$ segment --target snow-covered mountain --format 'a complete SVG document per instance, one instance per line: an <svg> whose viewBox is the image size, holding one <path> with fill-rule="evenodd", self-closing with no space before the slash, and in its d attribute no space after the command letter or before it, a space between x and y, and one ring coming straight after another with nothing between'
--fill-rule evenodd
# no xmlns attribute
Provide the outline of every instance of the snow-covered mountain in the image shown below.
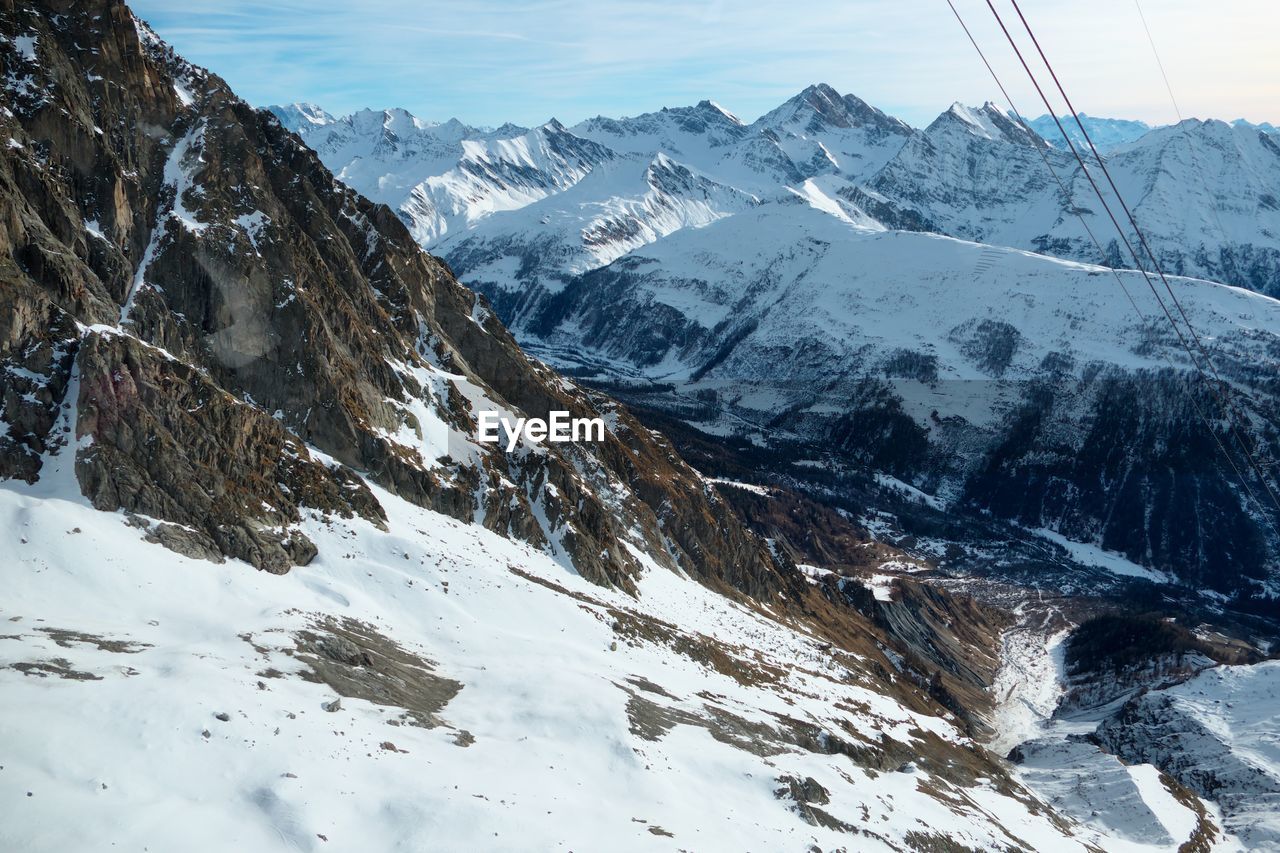
<svg viewBox="0 0 1280 853"><path fill-rule="evenodd" d="M923 130L913 135L894 157L864 184L852 189L855 201L880 222L897 229L935 232L994 245L1023 246L1027 230L1039 235L1069 226L1056 183L1044 164L1046 156L1060 174L1069 175L1073 160L1015 122L1004 110L990 102L977 109L955 103Z"/></svg>
<svg viewBox="0 0 1280 853"><path fill-rule="evenodd" d="M615 157L611 151L574 135L553 119L549 123L512 138L471 139L462 143L463 153L456 165L442 175L432 176L412 188L407 199L399 206L411 224L411 231L423 246L435 243L446 235L465 231L466 227L495 213L522 209L531 203L571 187L597 167Z"/></svg>
<svg viewBox="0 0 1280 853"><path fill-rule="evenodd" d="M789 421L788 441L833 443L853 461L908 480L954 508L968 507L1116 554L1147 570L1233 595L1270 589L1278 560L1269 504L1259 504L1231 469L1244 458L1226 460L1195 411L1220 411L1213 392L1202 386L1142 278L1125 272L1120 283L1097 265L1133 266L1072 155L1022 126L997 105L951 107L918 131L851 96L817 84L749 125L711 101L622 119L594 118L564 132L611 153L562 182L537 166L542 195L517 208L462 215L442 233L431 206L400 205L401 218L464 279L485 294L521 340L550 362L602 381L680 383L659 405L698 429L765 436ZM1167 273L1242 285L1266 294L1280 291L1280 209L1271 197L1280 181L1280 145L1256 128L1192 120L1153 130L1113 150L1107 163ZM1215 367L1236 379L1253 423L1248 441L1269 461L1277 452L1276 401L1265 380L1278 327L1271 301L1181 279L1172 283L1214 351ZM323 129L303 134L342 178L365 190L345 156L326 155ZM864 304L867 293L934 306L936 315ZM1230 536L1182 522L1190 513L1219 519L1236 531ZM1058 281L1059 293L1027 292L1026 275ZM1123 410L1136 406L1154 417L1125 428ZM1034 251L1078 262L1064 265L997 247ZM990 247L941 242L907 232L942 234ZM469 184L464 205L474 210L486 190ZM1118 432L1099 445L1089 431L1101 423ZM1171 441L1213 452L1169 454ZM845 307L822 303L822 293L847 294ZM1098 445L1111 448L1083 462L1075 455ZM1066 194L1044 166L1047 159L1065 182ZM1105 242L1100 253L1080 220ZM456 185L454 167L435 181ZM1173 479L1156 475L1173 463Z"/></svg>
<svg viewBox="0 0 1280 853"><path fill-rule="evenodd" d="M1271 783L1199 787L1159 751L1130 769L1091 745L1013 767L997 754L1032 730L1006 722L1051 704L1060 675L1011 651L1010 636L1039 619L1060 638L1091 608L1129 599L1192 614L1247 661L1276 638L1273 624L1227 608L1227 595L1268 587L1271 553L1181 396L1187 371L1159 332L1116 311L1105 269L891 227L864 209L869 184L921 135L853 99L815 86L753 126L708 103L575 132L560 125L480 130L390 111L335 118L312 106L256 112L214 75L184 61L117 0L1 9L0 285L0 536L11 551L0 602L0 845L7 849L451 849L1236 850L1268 835L1266 808L1235 808ZM1174 279L1264 443L1273 442L1276 302L1204 281ZM488 304L418 245L425 241L468 261L538 353L652 402L646 423L665 417L674 438L657 433L612 399L527 356ZM604 421L602 440L565 445L524 438L505 448L477 440L480 413L543 417L558 409ZM955 110L951 135L1037 149L995 110ZM1230 768L1266 737L1254 717L1219 715L1243 737L1211 752ZM755 482L699 473L676 446L716 459ZM1063 789L1061 771L1116 795L1105 801Z"/></svg>
<svg viewBox="0 0 1280 853"><path fill-rule="evenodd" d="M1274 735L1280 722L1280 664L1272 661L1258 665L1213 668L1171 688L1142 693L1100 724L1097 740L1127 763L1156 765L1197 795L1212 797L1222 808L1225 829L1237 835L1249 849L1262 850L1280 847L1280 756Z"/></svg>
<svg viewBox="0 0 1280 853"><path fill-rule="evenodd" d="M292 104L271 106L270 110L286 128L295 132L303 133L337 122L336 118L321 107L315 104L307 102L298 102Z"/></svg>
<svg viewBox="0 0 1280 853"><path fill-rule="evenodd" d="M573 188L503 217L494 217L439 243L447 248L452 263L465 268L473 287L484 288L501 314L516 324L526 308L536 308L550 295L558 292L569 276L598 268L633 250L688 227L700 227L758 204L757 196L716 181L660 152L642 170L634 157L623 157L595 169Z"/></svg>
<svg viewBox="0 0 1280 853"><path fill-rule="evenodd" d="M342 185L275 115L249 108L217 77L182 60L119 1L99 0L74 6L6 8L0 15L7 106L0 113L0 251L0 535L8 548L0 641L0 847L17 850L118 848L247 849L796 849L1108 849L1107 828L1061 818L980 744L1002 617L944 590L889 577L804 568L750 530L725 494L754 487L704 478L622 406L526 357L485 303L420 248L394 213ZM463 140L458 180L489 178L565 194L542 177L604 149L550 126L474 146ZM566 446L524 438L507 449L476 440L480 411L519 417L565 410L605 421L603 440ZM445 133L390 114L367 117L388 164L409 147L447 141ZM645 190L688 198L712 191L694 171L654 156ZM867 571L908 573L923 568L889 545L865 540L857 553ZM622 156L602 156L572 184Z"/></svg>
<svg viewBox="0 0 1280 853"><path fill-rule="evenodd" d="M933 231L983 242L1029 249L1069 258L1131 268L1134 264L1072 155L1059 147L1045 153L1070 192L1068 199L1002 110L989 104L980 111L951 110L910 142L885 168L866 183L868 211L894 227ZM1280 210L1275 201L1280 172L1280 146L1270 134L1217 121L1188 120L1150 133L1113 151L1107 160L1109 169L1166 273L1203 277L1275 295L1280 292ZM1147 269L1152 266L1099 169L1091 169ZM1083 229L1077 213L1104 244L1101 254ZM962 112L976 120L964 122Z"/></svg>
<svg viewBox="0 0 1280 853"><path fill-rule="evenodd" d="M773 136L806 178L829 172L839 172L851 179L863 178L872 174L900 149L913 130L902 121L887 115L851 94L842 95L825 83L810 87L760 118L751 126L767 136Z"/></svg>
<svg viewBox="0 0 1280 853"><path fill-rule="evenodd" d="M1270 122L1263 122L1259 124L1252 123L1242 118L1238 118L1231 123L1233 127L1243 127L1247 129L1256 129L1269 134L1275 134L1280 133L1280 128L1278 128Z"/></svg>
<svg viewBox="0 0 1280 853"><path fill-rule="evenodd" d="M810 87L749 125L712 101L621 119L598 117L580 123L556 138L591 140L611 152L637 180L660 153L714 182L763 199L792 189L813 197L816 203L854 217L869 216L889 227L931 231L1096 263L1134 265L1048 115L1030 124L1051 147L1047 154L1070 190L1065 199L1017 123L994 104L975 109L956 104L923 130L915 130L858 99L821 84ZM1275 200L1280 149L1265 125L1192 120L1153 129L1139 122L1083 116L1167 272L1208 278L1268 293L1280 292L1280 248ZM315 120L289 120L342 180L396 209L422 244L448 257L465 240L464 231L497 212L510 212L561 192L597 164L598 155L570 156L571 164L521 151L510 156L519 167L469 169L460 144L464 137L488 153L495 139L518 136L522 128L479 131L452 121L440 126L398 112L359 113L331 123L317 107L276 108L290 118L301 110ZM528 217L499 218L486 226L486 244L508 230L513 260L543 254L518 237ZM593 232L594 206L615 201L612 184L602 181L595 198L577 196L584 235ZM1075 217L1080 212L1104 244L1100 254ZM474 241L463 254L493 259L493 248L477 253Z"/></svg>
<svg viewBox="0 0 1280 853"><path fill-rule="evenodd" d="M842 96L826 85L810 87L749 126L712 101L621 119L594 117L567 130L555 120L532 132L509 125L494 131L474 130L454 120L441 124L423 121L401 110L363 111L332 121L299 121L296 114L314 115L318 109L306 104L271 108L316 151L341 180L396 209L422 244L446 254L458 242L461 229L476 225L493 213L513 211L570 188L590 170L607 162L621 161L621 178L636 184L660 157L709 181L748 195L769 195L818 175L836 173L853 180L880 169L912 132L910 128L850 95ZM577 203L589 217L595 204L641 202L646 190L628 198L617 196L617 178L578 196ZM452 229L446 226L451 216L457 219ZM591 233L595 222L580 229Z"/></svg>
<svg viewBox="0 0 1280 853"><path fill-rule="evenodd" d="M1115 148L1138 139L1151 130L1152 126L1142 121L1111 118L1100 118L1081 113L1078 117L1089 138L1100 151L1107 152ZM1031 128L1058 147L1064 147L1059 121L1071 140L1076 145L1087 145L1084 135L1071 115L1061 115L1056 123L1053 116L1046 114L1027 121Z"/></svg>
<svg viewBox="0 0 1280 853"><path fill-rule="evenodd" d="M615 157L611 151L570 133L555 120L532 130L509 125L490 131L477 130L454 120L441 123L425 122L402 110L363 111L330 122L291 126L333 167L337 178L398 211L418 241L427 246L498 211L515 210L573 185L595 167Z"/></svg>
<svg viewBox="0 0 1280 853"><path fill-rule="evenodd" d="M1115 277L1104 269L924 234L870 229L831 216L797 197L725 218L701 230L681 232L574 279L523 326L527 346L562 363L676 384L681 397L703 403L684 418L704 431L755 431L767 424L796 444L815 446L912 482L959 510L967 505L1112 551L1193 584L1222 590L1273 582L1279 567L1266 524L1217 452L1193 406L1214 405L1167 327L1154 323L1159 310L1136 272ZM1213 342L1216 366L1236 384L1255 424L1276 424L1280 406L1268 379L1280 336L1280 303L1253 293L1189 279L1173 279L1172 285L1200 334ZM1216 519L1213 530L1180 522L1189 515ZM1120 288L1126 288L1150 322L1139 320Z"/></svg>

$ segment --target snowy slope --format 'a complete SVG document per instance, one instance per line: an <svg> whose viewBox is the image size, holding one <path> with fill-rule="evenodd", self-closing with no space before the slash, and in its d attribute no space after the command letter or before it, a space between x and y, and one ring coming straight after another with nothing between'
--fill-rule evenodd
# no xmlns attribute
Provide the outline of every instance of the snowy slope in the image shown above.
<svg viewBox="0 0 1280 853"><path fill-rule="evenodd" d="M1280 721L1280 664L1272 661L1254 666L1216 667L1172 688L1150 692L1134 699L1099 728L1098 736L1103 746L1125 760L1153 763L1199 794L1212 797L1222 807L1225 828L1239 836L1251 850L1275 849L1280 842L1280 754L1276 734Z"/></svg>
<svg viewBox="0 0 1280 853"><path fill-rule="evenodd" d="M1127 764L1083 739L1054 739L1026 743L1019 751L1018 777L1061 812L1105 829L1109 836L1105 849L1116 852L1161 849L1208 835L1213 826L1218 843L1210 849L1250 850L1254 848L1216 833L1222 818L1191 799L1153 765L1145 763Z"/></svg>
<svg viewBox="0 0 1280 853"><path fill-rule="evenodd" d="M0 525L17 552L6 574L5 633L0 639L0 740L7 745L0 786L5 802L22 802L0 828L7 849L86 849L106 844L190 849L551 849L800 849L846 845L852 830L860 850L897 850L940 837L976 848L1082 849L1094 831L1072 830L996 779L958 788L915 763L876 769L830 753L863 741L900 741L908 754L929 754L935 741L965 742L948 721L910 712L868 688L856 660L651 563L634 598L586 582L537 550L375 492L388 511L387 528L315 514L304 522L321 553L306 570L271 576L234 561L217 566L161 550L120 514L95 511L79 496L66 453L53 458L38 485L0 484Z"/></svg>
<svg viewBox="0 0 1280 853"><path fill-rule="evenodd" d="M1042 162L999 109L990 105L978 111L954 107L908 143L886 167L867 182L869 211L888 224L1129 268L1135 264L1074 158L1056 136L1048 158L1069 191L1066 199ZM1280 144L1256 128L1193 119L1149 132L1134 141L1114 147L1107 159L1108 169L1166 273L1194 275L1274 294L1280 291L1280 209L1275 201L1280 183ZM1090 168L1145 267L1152 265L1099 168ZM1080 214L1103 245L1101 254L1075 214ZM1093 163L1091 152L1082 149L1087 163Z"/></svg>
<svg viewBox="0 0 1280 853"><path fill-rule="evenodd" d="M1249 850L1256 848L1220 831L1224 825L1221 807L1211 801L1198 801L1174 778L1141 756L1112 754L1095 743L1092 736L1103 719L1115 713L1117 703L1083 712L1075 708L1064 714L1061 704L1067 680L1063 644L1071 629L1056 609L1040 601L1019 607L1023 620L1003 638L1002 667L996 681L998 737L991 746L1010 753L1019 779L1062 813L1107 832L1106 850L1155 850L1194 837L1210 848Z"/></svg>

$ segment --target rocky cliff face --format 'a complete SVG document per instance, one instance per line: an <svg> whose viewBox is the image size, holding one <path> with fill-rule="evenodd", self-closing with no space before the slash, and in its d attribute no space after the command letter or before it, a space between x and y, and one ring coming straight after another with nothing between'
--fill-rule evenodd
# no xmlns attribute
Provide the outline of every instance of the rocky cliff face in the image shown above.
<svg viewBox="0 0 1280 853"><path fill-rule="evenodd" d="M422 253L396 216L345 187L269 113L256 111L234 96L220 79L181 60L120 3L56 4L41 12L8 4L3 10L3 61L9 99L0 121L10 142L0 154L2 305L0 327L3 475L34 481L51 451L75 452L80 486L100 509L120 508L183 526L189 550L237 557L277 572L307 561L315 550L292 525L311 510L380 519L381 508L353 471L418 504L554 551L587 577L627 586L636 564L628 543L708 580L764 594L779 586L772 561L693 471L622 409L565 381L526 358L490 311L437 260ZM474 441L476 412L484 407L543 417L556 408L608 419L608 439L598 446L523 446L511 455ZM69 410L73 432L61 434L54 425Z"/></svg>

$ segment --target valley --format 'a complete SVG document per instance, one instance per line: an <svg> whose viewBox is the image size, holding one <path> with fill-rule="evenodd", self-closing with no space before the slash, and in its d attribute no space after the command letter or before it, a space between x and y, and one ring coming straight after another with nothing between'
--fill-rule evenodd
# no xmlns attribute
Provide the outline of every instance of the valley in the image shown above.
<svg viewBox="0 0 1280 853"><path fill-rule="evenodd" d="M631 117L484 128L372 108L339 117L308 103L256 109L212 70L190 63L120 0L0 5L0 205L0 565L0 847L7 849L515 850L1264 851L1278 843L1280 510L1230 459L1242 443L1270 464L1280 456L1280 207L1280 140L1269 126L1194 120L1157 128L1091 117L1222 386L1207 384L1116 245L1091 246L1080 225L1102 228L1063 152L995 106L953 106L921 129L827 85L812 85L749 124L711 99ZM1063 168L1069 198L1044 173L1042 155Z"/></svg>

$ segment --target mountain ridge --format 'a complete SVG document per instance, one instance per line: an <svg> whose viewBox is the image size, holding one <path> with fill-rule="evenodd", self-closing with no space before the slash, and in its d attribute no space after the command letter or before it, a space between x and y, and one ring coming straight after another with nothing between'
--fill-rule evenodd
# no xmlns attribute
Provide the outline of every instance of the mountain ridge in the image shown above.
<svg viewBox="0 0 1280 853"><path fill-rule="evenodd" d="M1019 690L997 695L1013 611L948 589L953 532L974 520L937 520L955 494L934 494L918 431L877 374L923 385L949 372L1020 405L1025 374L1129 406L1131 385L1168 407L1161 383L1093 382L1097 348L1117 345L1143 368L1163 341L1096 332L1116 318L1065 300L1063 280L1089 291L1102 268L888 228L861 209L850 178L909 134L891 123L766 128L740 147L700 145L698 127L742 125L714 105L653 116L654 133L686 143L683 153L616 151L557 122L476 141L460 123L429 137L407 113L372 112L349 125L386 162L440 153L450 175L433 211L474 191L479 204L451 211L468 236L512 217L574 216L602 187L614 203L592 217L590 268L571 275L549 262L525 309L551 343L560 332L586 361L604 357L661 403L673 391L689 422L731 432L697 414L732 407L744 415L780 388L743 381L763 377L800 394L830 365L855 368L820 390L859 410L788 401L787 415L836 425L802 439L829 441L840 455L813 461L849 506L820 504L813 480L764 485L699 473L666 438L609 396L525 353L501 320L512 308L469 291L395 210L348 187L275 114L251 109L215 75L184 61L119 0L0 7L7 143L0 157L0 529L16 550L0 643L0 682L19 710L0 719L7 757L0 785L15 808L0 833L16 847L171 846L196 849L439 846L709 847L1111 850L1133 830L1122 816L1059 811L981 743ZM1252 389L1267 368L1247 361L1271 343L1267 297L1178 279L1232 358L1232 380ZM1167 845L1232 846L1207 804L1093 749L1087 752L1131 787L1127 801L1169 827ZM508 452L473 438L480 411L542 417L561 409L605 420L605 441L568 447L525 440ZM1024 427L989 469L1053 486L1063 439L1055 410L1009 405ZM1064 324L1052 342L986 316L965 316L942 296L968 288L1010 317L1048 301ZM1073 562L1046 545L1032 568L1066 580L1088 586L1111 569ZM892 286L875 254L953 273L938 282L903 264L917 291ZM1120 423L1124 448L1169 441L1138 418ZM639 309L619 317L598 309L610 277ZM964 440L973 436L946 407L920 419ZM937 352L904 347L896 323L929 332ZM857 336L804 324L831 317L869 326ZM1031 550L1013 541L1003 551L1011 577ZM900 541L893 528L913 515L933 524ZM1101 452L1104 474L1147 462ZM515 241L484 260L494 269L526 247ZM1136 530L1169 540L1178 518ZM701 241L740 232L716 257ZM1160 430L1189 420L1177 409L1153 421ZM681 275L685 252L709 275ZM1217 480L1194 482L1217 508Z"/></svg>
<svg viewBox="0 0 1280 853"><path fill-rule="evenodd" d="M23 72L22 96L0 122L11 143L0 150L2 305L0 324L0 528L19 551L3 608L10 631L0 640L0 683L28 710L4 716L0 732L12 749L0 786L25 805L2 830L18 847L128 843L318 849L324 844L527 844L530 839L665 850L674 836L725 850L771 838L783 846L864 842L890 850L1056 843L1090 852L1107 831L1063 821L972 738L987 731L1001 614L944 591L903 580L896 594L876 596L857 576L810 574L747 528L722 491L620 405L525 356L487 304L420 248L394 213L345 186L270 113L251 110L215 76L183 61L119 1L53 5L56 14L0 8L0 56ZM560 408L605 419L606 441L574 447L522 442L510 453L472 439L478 410L541 416ZM666 194L702 192L694 172L654 157L654 181ZM905 555L877 544L860 557L864 573ZM734 797L698 803L708 778ZM154 815L137 824L107 818L122 808ZM74 744L75 762L47 752L50 741ZM29 40L40 63L13 56L18 39ZM612 790L604 808L580 793Z"/></svg>
<svg viewBox="0 0 1280 853"><path fill-rule="evenodd" d="M773 233L792 233L803 220L835 242L860 240L861 232L932 232L992 246L975 265L975 278L1006 275L1001 260L1026 249L1087 265L1130 267L1073 156L1031 133L998 105L952 106L927 127L916 131L827 86L813 85L749 126L711 106L659 111L628 119L595 119L569 129L617 154L607 167L593 167L573 182L515 210L474 210L466 228L423 240L490 300L524 343L555 363L606 383L625 377L684 383L686 394L712 394L698 383L729 365L744 341L758 340L750 307L759 297L741 274L757 254L775 251ZM1280 287L1280 227L1266 187L1280 179L1280 145L1255 128L1188 120L1114 149L1107 159L1166 272L1273 291ZM1162 316L1141 281L1132 281L1112 298L1138 300L1140 335L1172 361L1134 371L1127 344L1097 342L1101 365L1133 378L1125 395L1184 397L1189 362L1149 318ZM1226 554L1190 556L1170 544L1182 534L1156 528L1122 545L1100 519L1066 523L1074 538L1118 552L1150 568L1191 578L1236 576L1245 588L1265 577L1243 580ZM1037 335L1002 320L1000 305L955 308L978 315L948 334L991 355L987 380L1005 381L1006 361L995 350L1024 347ZM1029 418L1040 418L1036 394L1069 401L1067 407L1105 403L1063 383L1068 376L1086 381L1092 370L1066 347L1057 371L1020 373ZM956 490L988 511L995 496L1007 492L1010 462L991 459L987 485L948 483L945 456L925 463L919 455L908 479L931 490ZM898 360L884 367L889 381L951 381L929 341L901 341ZM1024 481L1036 507L1000 499L998 512L1029 526L1062 532L1061 506ZM1258 564L1273 565L1265 515L1241 492L1240 515L1261 532L1237 536ZM691 194L653 193L646 180L656 162L674 164L708 188ZM716 261L719 268L682 272L670 287L662 247L674 241ZM738 218L757 217L763 208L778 224L754 237L735 236L738 258L726 258L716 239ZM954 451L931 420L890 410L873 416L892 420L944 455ZM763 290L784 303L810 272L778 257L779 280ZM1015 474L1061 481L1088 494L1101 469ZM1245 318L1232 334L1264 350L1267 324ZM993 428L970 419L975 407L945 403L931 417L957 417L982 433ZM757 374L744 366L732 380L762 388L802 377ZM875 458L894 458L892 431L856 444ZM1211 516L1235 502L1228 463L1217 457L1225 473L1209 491L1225 502ZM1255 384L1242 391L1257 398L1259 424L1268 423L1269 394ZM1174 368L1155 394L1138 390L1147 373ZM1143 486L1147 493L1178 504L1181 486ZM1257 439L1270 455L1276 437L1263 425ZM765 405L753 408L751 419L779 423ZM801 396L787 416L801 419L810 404ZM850 418L871 417L856 400L847 404ZM1046 158L1066 184L1067 196L1043 165ZM973 436L964 439L966 466L974 459ZM1079 222L1105 239L1100 252ZM1003 430L1018 433L1011 404ZM848 428L833 424L841 447ZM688 404L673 398L664 404L684 411ZM824 217L843 224L825 230ZM793 255L805 242L798 231ZM994 445L979 453L1005 454ZM778 348L783 364L793 356Z"/></svg>

